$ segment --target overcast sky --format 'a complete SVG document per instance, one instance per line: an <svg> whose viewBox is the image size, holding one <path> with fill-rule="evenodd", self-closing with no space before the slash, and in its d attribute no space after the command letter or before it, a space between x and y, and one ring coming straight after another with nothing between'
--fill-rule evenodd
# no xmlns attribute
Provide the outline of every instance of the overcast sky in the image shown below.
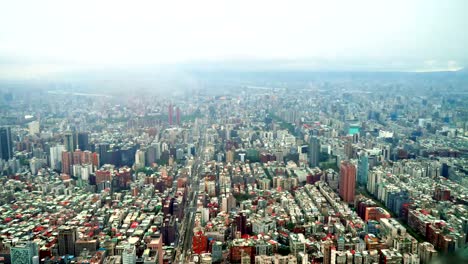
<svg viewBox="0 0 468 264"><path fill-rule="evenodd" d="M0 76L15 76L43 74L90 65L132 65L175 63L199 61L272 60L308 61L327 60L337 64L349 62L370 65L384 64L391 68L400 65L415 65L414 70L455 70L463 67L468 57L468 1L461 0L381 1L273 1L225 1L221 0L205 1L115 1L67 1L33 0L29 1L13 0L0 0Z"/></svg>

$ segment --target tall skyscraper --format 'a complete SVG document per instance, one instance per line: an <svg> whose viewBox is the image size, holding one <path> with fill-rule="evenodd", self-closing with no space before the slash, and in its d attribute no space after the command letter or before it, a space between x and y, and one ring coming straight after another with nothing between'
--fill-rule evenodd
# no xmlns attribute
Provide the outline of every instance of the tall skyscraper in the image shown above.
<svg viewBox="0 0 468 264"><path fill-rule="evenodd" d="M87 132L80 132L76 134L76 141L79 149L83 151L86 150L90 150L89 143L89 133Z"/></svg>
<svg viewBox="0 0 468 264"><path fill-rule="evenodd" d="M353 152L352 137L349 136L345 138L344 150L345 154L348 159L352 159L353 157Z"/></svg>
<svg viewBox="0 0 468 264"><path fill-rule="evenodd" d="M69 174L70 174L70 168L72 164L73 166L72 161L73 161L71 152L65 151L63 151L62 154L62 173Z"/></svg>
<svg viewBox="0 0 468 264"><path fill-rule="evenodd" d="M81 164L82 152L80 149L78 149L72 153L72 164Z"/></svg>
<svg viewBox="0 0 468 264"><path fill-rule="evenodd" d="M81 154L81 164L92 164L92 152L90 151L83 151Z"/></svg>
<svg viewBox="0 0 468 264"><path fill-rule="evenodd" d="M156 162L156 147L153 145L151 145L146 149L145 166L150 166L154 163Z"/></svg>
<svg viewBox="0 0 468 264"><path fill-rule="evenodd" d="M176 119L177 125L180 125L180 109L178 106L176 109Z"/></svg>
<svg viewBox="0 0 468 264"><path fill-rule="evenodd" d="M110 144L106 143L100 143L98 146L98 151L97 151L99 155L99 162L100 162L98 166L102 166L105 163L106 159L106 155L107 153L110 149Z"/></svg>
<svg viewBox="0 0 468 264"><path fill-rule="evenodd" d="M339 191L340 195L344 202L351 203L354 201L355 194L356 176L356 167L348 161L344 161L341 163L340 170L340 180Z"/></svg>
<svg viewBox="0 0 468 264"><path fill-rule="evenodd" d="M145 158L146 154L144 150L140 149L136 151L135 156L135 167L139 168L143 168L145 165Z"/></svg>
<svg viewBox="0 0 468 264"><path fill-rule="evenodd" d="M55 170L61 170L62 164L62 152L66 151L65 146L63 145L56 145L58 146L50 147L50 167Z"/></svg>
<svg viewBox="0 0 468 264"><path fill-rule="evenodd" d="M7 160L11 159L13 156L13 146L11 134L11 128L9 127L0 127L0 159Z"/></svg>
<svg viewBox="0 0 468 264"><path fill-rule="evenodd" d="M366 186L367 185L368 173L369 166L368 157L366 153L364 153L359 155L358 166L358 184Z"/></svg>
<svg viewBox="0 0 468 264"><path fill-rule="evenodd" d="M100 155L97 153L95 152L92 154L92 158L93 170L97 170L100 166Z"/></svg>
<svg viewBox="0 0 468 264"><path fill-rule="evenodd" d="M168 122L171 127L173 124L173 107L171 103L168 107Z"/></svg>
<svg viewBox="0 0 468 264"><path fill-rule="evenodd" d="M63 138L63 144L64 144L67 151L72 152L74 151L77 146L76 142L76 138L75 138L73 133L71 132L65 132Z"/></svg>
<svg viewBox="0 0 468 264"><path fill-rule="evenodd" d="M309 147L309 166L312 167L317 167L319 164L320 146L320 142L318 138L314 136L312 136L310 140Z"/></svg>
<svg viewBox="0 0 468 264"><path fill-rule="evenodd" d="M161 157L161 144L158 142L153 142L152 145L153 146L155 147L155 154L156 160L159 160Z"/></svg>
<svg viewBox="0 0 468 264"><path fill-rule="evenodd" d="M237 229L237 231L241 232L241 235L243 235L247 233L246 222L247 224L246 215L243 214L245 213L240 213L240 214L236 216L235 220Z"/></svg>

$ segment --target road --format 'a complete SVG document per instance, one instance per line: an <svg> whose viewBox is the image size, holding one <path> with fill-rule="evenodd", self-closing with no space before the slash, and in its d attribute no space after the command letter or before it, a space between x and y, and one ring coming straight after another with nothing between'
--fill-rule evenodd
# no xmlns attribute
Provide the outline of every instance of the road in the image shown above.
<svg viewBox="0 0 468 264"><path fill-rule="evenodd" d="M202 159L202 155L204 148L204 141L202 140L197 153L194 164L192 166L192 172L188 180L189 192L188 198L186 203L184 207L184 218L181 224L181 228L179 230L179 239L178 243L179 247L176 249L175 260L176 263L187 263L191 252L193 231L194 225L195 215L197 208L197 199L199 192L200 180L200 176L202 173L204 168Z"/></svg>

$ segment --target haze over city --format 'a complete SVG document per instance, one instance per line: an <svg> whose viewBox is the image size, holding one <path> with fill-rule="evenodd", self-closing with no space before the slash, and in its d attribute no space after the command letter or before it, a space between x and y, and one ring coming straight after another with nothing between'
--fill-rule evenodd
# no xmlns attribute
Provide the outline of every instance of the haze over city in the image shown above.
<svg viewBox="0 0 468 264"><path fill-rule="evenodd" d="M452 71L462 69L468 61L466 51L468 36L464 33L468 25L465 15L468 4L464 1L255 1L200 1L185 3L177 1L71 1L2 1L0 13L0 78L23 78L57 76L61 73L79 70L92 70L138 66L186 64L213 64L228 68L267 69L278 68L312 70L415 71Z"/></svg>
<svg viewBox="0 0 468 264"><path fill-rule="evenodd" d="M467 1L162 1L0 1L0 264L228 264L405 264L468 263L468 38Z"/></svg>

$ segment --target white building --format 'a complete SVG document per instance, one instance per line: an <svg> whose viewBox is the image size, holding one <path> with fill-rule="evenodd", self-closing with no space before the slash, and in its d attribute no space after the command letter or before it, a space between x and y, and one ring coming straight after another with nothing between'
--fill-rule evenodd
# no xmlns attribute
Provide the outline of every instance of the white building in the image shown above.
<svg viewBox="0 0 468 264"><path fill-rule="evenodd" d="M59 170L61 169L62 157L62 152L66 150L64 145L56 145L55 147L51 147L50 150L50 167L55 170Z"/></svg>

